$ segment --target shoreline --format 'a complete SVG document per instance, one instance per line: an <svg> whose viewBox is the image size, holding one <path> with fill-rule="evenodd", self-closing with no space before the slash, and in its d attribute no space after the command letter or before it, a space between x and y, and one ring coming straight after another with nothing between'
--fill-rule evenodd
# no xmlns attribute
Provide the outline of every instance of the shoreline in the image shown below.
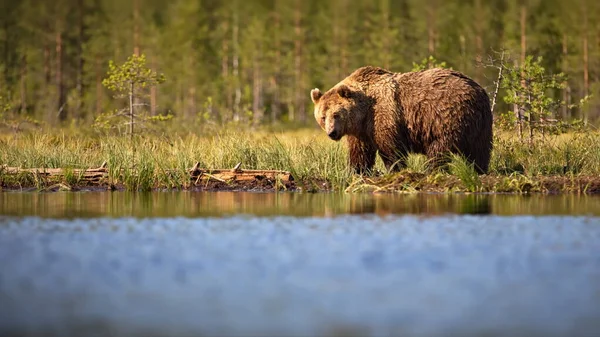
<svg viewBox="0 0 600 337"><path fill-rule="evenodd" d="M417 193L454 194L572 194L600 195L600 176L587 175L569 176L560 175L538 176L533 177L520 174L502 175L483 175L478 177L478 182L473 186L468 186L455 175L440 173L427 175L405 171L377 176L354 176L348 186L344 189L332 187L332 183L323 179L297 181L292 178L284 182L273 179L255 179L239 181L232 180L228 181L212 179L197 181L196 177L191 177L187 184L172 184L156 183L145 188L132 188L124 181L108 177L92 182L71 180L55 177L42 177L30 172L18 175L0 174L0 192L112 191L182 191L205 192L225 191L242 192L284 192L329 193L333 192L348 193L392 193L413 194Z"/></svg>
<svg viewBox="0 0 600 337"><path fill-rule="evenodd" d="M318 130L306 129L282 132L235 130L227 129L212 133L184 134L174 131L161 136L139 135L132 139L91 133L84 130L67 134L66 128L37 134L20 134L0 139L0 191L115 190L142 191L173 190L214 191L249 191L264 192L287 191L318 193L322 192L373 193L477 193L548 194L572 193L579 194L600 194L600 153L596 149L600 147L600 132L591 131L562 134L539 140L532 146L521 142L510 133L497 133L488 173L480 176L464 158L455 156L443 167L435 167L427 157L421 154L409 153L404 160L405 166L399 172L389 172L378 156L372 174L355 176L348 168L348 151L345 143L331 141Z"/></svg>

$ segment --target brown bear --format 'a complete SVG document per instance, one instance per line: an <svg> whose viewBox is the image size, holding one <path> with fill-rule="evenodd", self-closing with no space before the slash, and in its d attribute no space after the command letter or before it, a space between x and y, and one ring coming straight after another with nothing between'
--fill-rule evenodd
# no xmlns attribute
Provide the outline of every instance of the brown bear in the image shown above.
<svg viewBox="0 0 600 337"><path fill-rule="evenodd" d="M425 154L438 165L448 159L448 153L460 153L473 163L478 173L487 173L492 147L492 115L488 96L483 88L467 76L456 71L438 68L415 72L395 73L377 67L367 66L358 69L325 93L316 88L311 91L311 98L315 105L314 114L318 123L331 139L337 141L346 136L348 144L350 165L358 174L373 170L377 151L388 170L397 170L404 166L403 160L409 152Z"/></svg>

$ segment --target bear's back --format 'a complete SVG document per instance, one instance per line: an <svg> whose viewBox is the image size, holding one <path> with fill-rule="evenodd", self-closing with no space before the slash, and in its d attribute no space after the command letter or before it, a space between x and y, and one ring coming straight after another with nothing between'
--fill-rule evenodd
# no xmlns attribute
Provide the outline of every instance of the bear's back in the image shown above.
<svg viewBox="0 0 600 337"><path fill-rule="evenodd" d="M412 141L412 147L419 148L427 148L432 144L442 139L457 145L462 142L478 128L491 128L492 119L489 98L485 90L474 81L462 73L446 69L435 68L423 71L398 74L394 77L399 85L396 99L399 104L403 118L401 129L408 133L407 137Z"/></svg>
<svg viewBox="0 0 600 337"><path fill-rule="evenodd" d="M444 118L451 122L448 118L463 117L455 114L466 114L479 112L484 113L489 113L489 97L482 87L464 74L452 70L436 68L422 71L396 74L395 78L398 86L397 98L402 108L406 119L413 115L425 115L429 118Z"/></svg>

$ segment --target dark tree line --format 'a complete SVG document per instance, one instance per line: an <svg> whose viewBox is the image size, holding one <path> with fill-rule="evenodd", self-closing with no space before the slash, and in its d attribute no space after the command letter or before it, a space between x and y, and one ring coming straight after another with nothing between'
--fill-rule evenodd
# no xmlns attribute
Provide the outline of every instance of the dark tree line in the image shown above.
<svg viewBox="0 0 600 337"><path fill-rule="evenodd" d="M459 0L333 0L329 1L301 0L175 0L171 1L153 0L0 0L0 95L13 114L29 116L53 124L77 121L90 122L101 113L115 108L119 104L102 84L110 60L120 63L133 54L145 54L149 67L166 75L166 82L148 92L149 114L170 113L177 118L221 121L245 121L259 124L280 121L306 122L311 119L310 88L327 89L361 65L376 65L400 72L411 71L413 64L431 55L455 69L465 72L492 91L497 70L482 66L495 51L506 49L512 55L511 62L518 64L528 55L542 56L545 69L552 73L564 72L568 77L567 86L559 92L550 92L571 103L600 90L600 3L592 0ZM600 99L593 98L584 110L565 108L559 113L565 118L584 118L594 121L600 116ZM502 103L498 109L511 109Z"/></svg>

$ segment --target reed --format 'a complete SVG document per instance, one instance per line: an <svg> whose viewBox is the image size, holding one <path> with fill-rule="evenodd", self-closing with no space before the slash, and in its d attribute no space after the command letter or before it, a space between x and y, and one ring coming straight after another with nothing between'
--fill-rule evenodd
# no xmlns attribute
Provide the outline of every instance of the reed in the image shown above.
<svg viewBox="0 0 600 337"><path fill-rule="evenodd" d="M366 184L348 169L345 142L333 142L317 129L300 129L285 131L238 129L231 129L193 133L170 132L159 135L138 135L134 138L102 135L94 132L52 130L40 133L27 133L0 135L0 165L28 168L51 168L76 169L97 167L106 161L110 184L121 185L130 190L148 190L157 188L182 189L190 187L188 171L197 161L205 169L228 169L240 163L244 169L286 170L291 172L298 186L307 191L335 190L342 191L378 190L378 181L391 186L385 191L394 190L393 179L397 173L387 171L379 158L373 174L369 176L369 188L355 188ZM535 182L543 178L558 177L563 180L592 179L600 175L600 135L596 130L551 137L535 143L533 147L507 134L500 134L496 138L488 175L478 176L471 165L459 156L453 156L446 168L436 169L424 155L409 154L401 171L409 180L404 179L395 190L420 191L427 185L435 185L442 189L446 182L448 191L503 191L522 192L528 185L537 186ZM0 169L0 186L42 188L49 183L32 174L8 175ZM65 175L63 183L76 186L80 178L71 173ZM452 185L457 179L463 184L458 187Z"/></svg>

